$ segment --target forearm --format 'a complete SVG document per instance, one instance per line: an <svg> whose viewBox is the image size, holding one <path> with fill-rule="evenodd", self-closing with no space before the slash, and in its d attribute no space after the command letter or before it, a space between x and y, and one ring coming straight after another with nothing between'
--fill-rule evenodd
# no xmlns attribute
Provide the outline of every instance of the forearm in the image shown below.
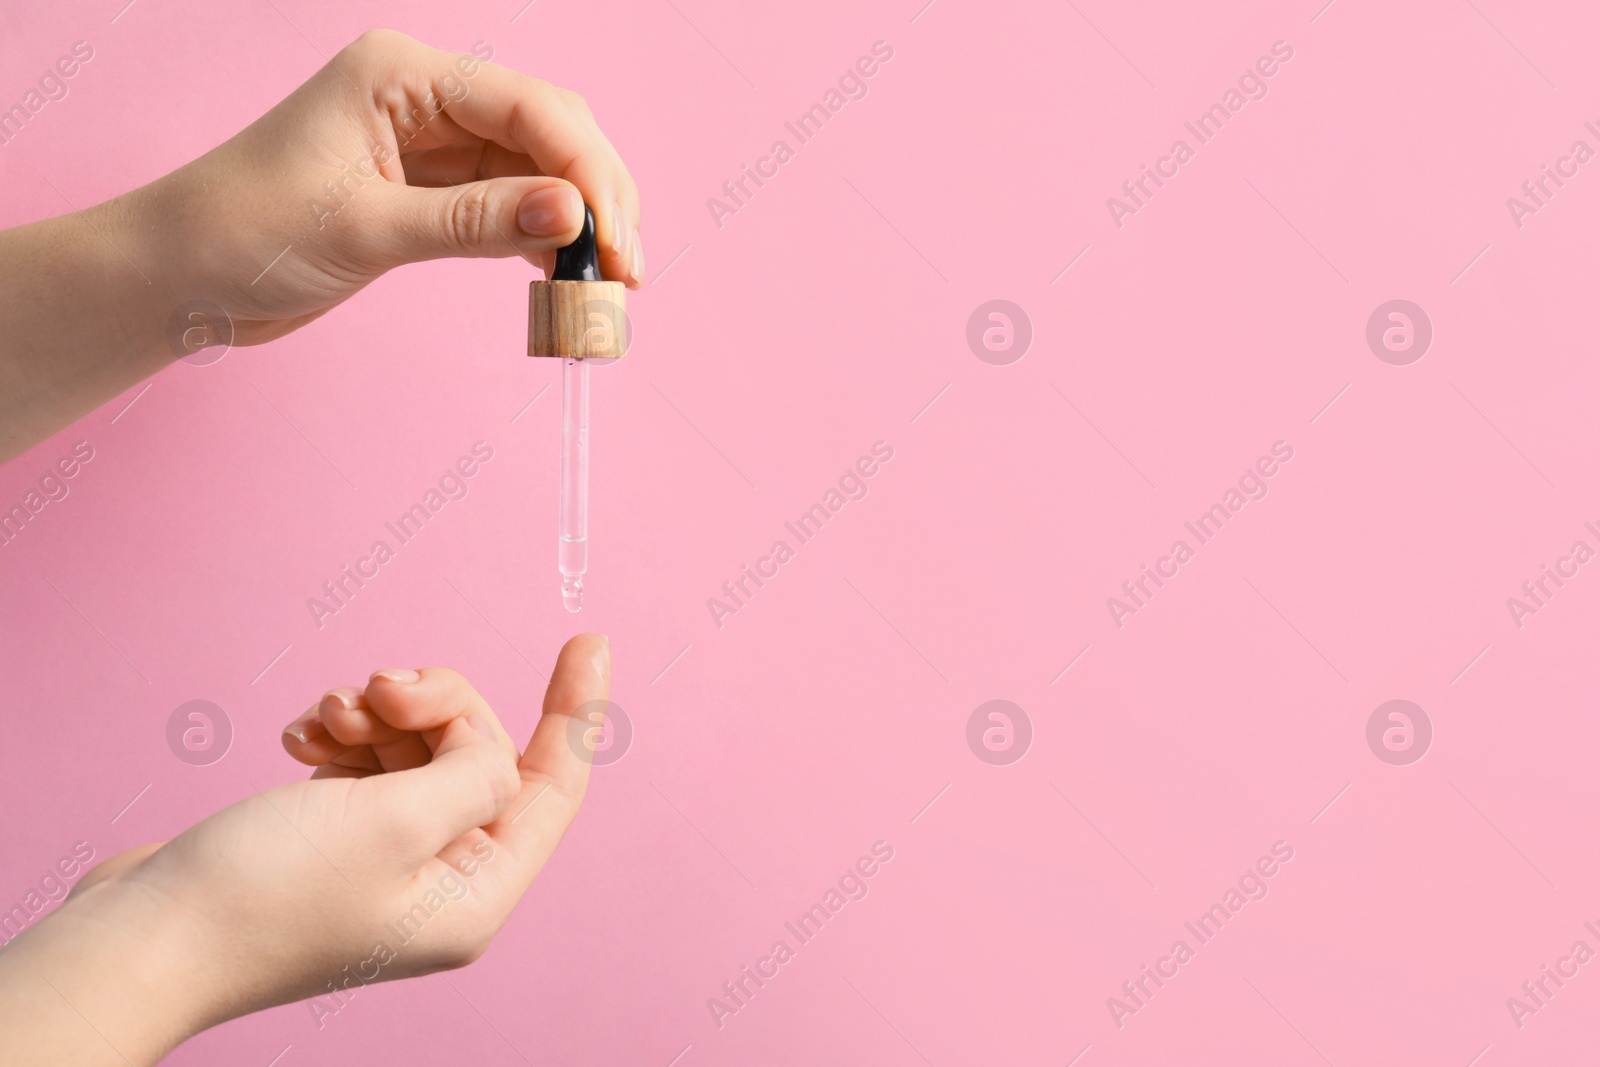
<svg viewBox="0 0 1600 1067"><path fill-rule="evenodd" d="M252 126L171 174L103 205L0 233L0 464L203 345L260 345L305 326L398 265L451 257L521 257L548 270L555 251L578 238L586 201L595 213L604 277L638 287L644 275L637 191L621 160L578 94L487 62L494 51L481 41L468 56L435 50L394 31L368 31Z"/></svg>
<svg viewBox="0 0 1600 1067"><path fill-rule="evenodd" d="M186 926L171 903L140 889L109 883L77 896L0 950L0 1063L22 1066L67 1064L123 1066L153 1064L184 1039L213 1023L206 1002L216 984L206 978Z"/></svg>
<svg viewBox="0 0 1600 1067"><path fill-rule="evenodd" d="M148 188L81 211L0 232L0 411L0 464L10 459L162 368L175 358L164 341L165 322L172 308L157 252L148 239Z"/></svg>

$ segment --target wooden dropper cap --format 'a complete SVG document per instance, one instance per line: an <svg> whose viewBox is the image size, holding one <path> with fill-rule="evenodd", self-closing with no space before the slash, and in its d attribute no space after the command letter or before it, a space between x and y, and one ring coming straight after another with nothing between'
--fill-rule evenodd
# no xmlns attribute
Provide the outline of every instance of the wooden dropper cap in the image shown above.
<svg viewBox="0 0 1600 1067"><path fill-rule="evenodd" d="M594 215L586 204L584 223L577 241L557 251L555 265L549 280L530 282L528 356L574 359L602 358L613 359L625 355L627 326L624 312L625 284L601 279Z"/></svg>

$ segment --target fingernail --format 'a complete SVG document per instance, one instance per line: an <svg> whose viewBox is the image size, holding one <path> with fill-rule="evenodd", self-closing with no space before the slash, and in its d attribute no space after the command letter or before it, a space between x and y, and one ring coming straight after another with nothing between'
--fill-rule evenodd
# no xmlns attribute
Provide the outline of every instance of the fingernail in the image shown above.
<svg viewBox="0 0 1600 1067"><path fill-rule="evenodd" d="M322 703L331 698L337 701L341 707L347 710L353 709L356 705L355 698L356 690L346 687L329 690L322 698Z"/></svg>
<svg viewBox="0 0 1600 1067"><path fill-rule="evenodd" d="M582 214L581 200L576 190L568 186L556 186L535 191L524 197L518 205L517 218L520 229L529 236L546 237L563 233L571 228L573 218Z"/></svg>
<svg viewBox="0 0 1600 1067"><path fill-rule="evenodd" d="M387 669L375 672L372 677L385 679L398 684L409 684L417 682L421 677L419 672L411 669Z"/></svg>
<svg viewBox="0 0 1600 1067"><path fill-rule="evenodd" d="M472 728L489 739L498 742L499 738L492 724L480 716L470 714L467 718Z"/></svg>
<svg viewBox="0 0 1600 1067"><path fill-rule="evenodd" d="M624 216L620 202L614 202L612 209L612 234L611 251L618 256L622 254L626 246L624 224Z"/></svg>
<svg viewBox="0 0 1600 1067"><path fill-rule="evenodd" d="M304 714L284 729L283 733L287 736L292 737L302 743L308 743L325 735L326 730L314 709Z"/></svg>
<svg viewBox="0 0 1600 1067"><path fill-rule="evenodd" d="M635 286L641 285L644 277L644 258L642 248L642 243L638 229L635 228L632 235L632 263L630 274Z"/></svg>

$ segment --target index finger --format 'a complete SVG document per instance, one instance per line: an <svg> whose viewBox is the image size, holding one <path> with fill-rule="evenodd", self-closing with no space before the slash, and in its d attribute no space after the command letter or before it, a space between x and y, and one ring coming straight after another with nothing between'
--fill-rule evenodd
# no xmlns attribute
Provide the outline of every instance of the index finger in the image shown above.
<svg viewBox="0 0 1600 1067"><path fill-rule="evenodd" d="M363 695L363 703L380 722L401 731L419 732L430 748L436 747L442 732L454 719L469 715L486 721L511 756L518 751L487 701L460 673L450 668L429 667L420 669L387 669L375 672L369 679Z"/></svg>
<svg viewBox="0 0 1600 1067"><path fill-rule="evenodd" d="M426 78L426 87L451 120L467 132L529 157L540 173L572 182L595 213L604 275L615 280L627 280L633 235L639 224L639 204L636 186L616 149L600 129L580 96L545 81L475 57L440 51L396 32L382 36L383 48L393 54L373 88L380 104L387 105L384 95L398 91L409 97L419 75Z"/></svg>
<svg viewBox="0 0 1600 1067"><path fill-rule="evenodd" d="M495 822L484 827L491 837L514 855L525 888L543 866L574 819L585 795L592 756L574 741L573 718L587 704L608 699L610 688L610 652L608 639L602 634L583 634L569 640L560 653L546 693L541 718L518 765L523 783L520 793Z"/></svg>

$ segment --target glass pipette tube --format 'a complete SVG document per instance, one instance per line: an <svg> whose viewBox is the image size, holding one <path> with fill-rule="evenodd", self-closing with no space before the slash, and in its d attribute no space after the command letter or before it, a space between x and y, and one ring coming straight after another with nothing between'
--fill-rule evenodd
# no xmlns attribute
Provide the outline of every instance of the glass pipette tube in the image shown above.
<svg viewBox="0 0 1600 1067"><path fill-rule="evenodd" d="M566 610L575 613L582 610L583 576L587 568L587 528L589 449L589 400L590 370L585 359L563 359L558 565L562 578L562 597Z"/></svg>

